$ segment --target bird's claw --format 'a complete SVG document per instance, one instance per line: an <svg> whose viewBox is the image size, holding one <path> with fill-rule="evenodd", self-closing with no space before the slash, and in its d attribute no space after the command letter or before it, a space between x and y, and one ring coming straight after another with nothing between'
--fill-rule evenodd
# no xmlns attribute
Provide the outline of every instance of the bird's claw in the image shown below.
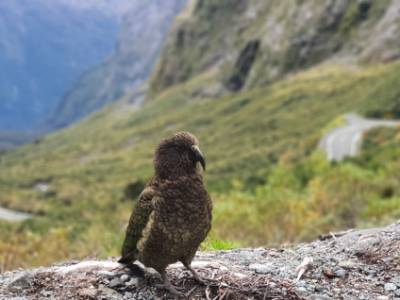
<svg viewBox="0 0 400 300"><path fill-rule="evenodd" d="M200 277L194 277L194 278L198 283L206 286L214 283L214 284L219 281L218 280L207 277L202 277L198 276Z"/></svg>
<svg viewBox="0 0 400 300"><path fill-rule="evenodd" d="M161 289L167 290L170 294L177 298L187 298L187 295L182 292L178 291L175 287L170 284L158 284L157 283L156 288Z"/></svg>

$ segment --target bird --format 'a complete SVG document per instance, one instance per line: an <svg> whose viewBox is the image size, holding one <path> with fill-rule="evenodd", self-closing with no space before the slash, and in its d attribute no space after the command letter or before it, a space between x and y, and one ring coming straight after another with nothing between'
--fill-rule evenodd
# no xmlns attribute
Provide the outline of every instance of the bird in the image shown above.
<svg viewBox="0 0 400 300"><path fill-rule="evenodd" d="M206 169L206 161L200 149L198 140L193 134L183 131L175 134L168 138L162 140L156 149L154 157L154 176L149 181L140 195L129 220L122 248L122 255L118 262L128 267L137 266L134 262L139 261L146 267L154 268L161 276L164 283L158 286L165 289L174 295L179 296L183 295L170 283L166 273L167 266L180 261L198 282L203 283L205 282L190 265L200 245L204 240L211 229L212 217L212 201L205 187L203 176Z"/></svg>

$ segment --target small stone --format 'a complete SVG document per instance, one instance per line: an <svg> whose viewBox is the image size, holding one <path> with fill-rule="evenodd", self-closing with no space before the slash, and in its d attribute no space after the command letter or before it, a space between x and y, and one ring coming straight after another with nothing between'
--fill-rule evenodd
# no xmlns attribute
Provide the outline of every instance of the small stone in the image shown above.
<svg viewBox="0 0 400 300"><path fill-rule="evenodd" d="M325 295L314 295L309 299L312 300L334 300L330 297Z"/></svg>
<svg viewBox="0 0 400 300"><path fill-rule="evenodd" d="M120 278L122 282L124 282L128 281L130 277L127 275L125 274L120 277Z"/></svg>
<svg viewBox="0 0 400 300"><path fill-rule="evenodd" d="M83 298L87 298L92 299L96 297L97 293L96 289L92 288L85 288L78 291L79 296L81 296Z"/></svg>
<svg viewBox="0 0 400 300"><path fill-rule="evenodd" d="M262 264L254 263L256 264L251 264L249 267L249 269L255 271L256 273L263 274L274 273L273 270L273 266L270 264Z"/></svg>
<svg viewBox="0 0 400 300"><path fill-rule="evenodd" d="M137 278L131 278L129 281L125 282L125 285L128 286L137 286L139 283L139 279Z"/></svg>
<svg viewBox="0 0 400 300"><path fill-rule="evenodd" d="M296 289L297 293L301 295L302 296L304 296L308 294L307 289L303 287L300 287Z"/></svg>
<svg viewBox="0 0 400 300"><path fill-rule="evenodd" d="M25 272L27 273L22 273L22 274L15 277L8 285L9 288L14 289L22 288L23 289L29 288L33 279L33 275L29 273Z"/></svg>
<svg viewBox="0 0 400 300"><path fill-rule="evenodd" d="M359 265L357 263L351 260L343 260L345 261L340 261L338 265L338 266L342 268L349 269L355 268Z"/></svg>
<svg viewBox="0 0 400 300"><path fill-rule="evenodd" d="M120 279L118 278L114 278L114 280L113 278L109 284L110 287L113 288L117 287L122 285L122 283Z"/></svg>
<svg viewBox="0 0 400 300"><path fill-rule="evenodd" d="M131 292L127 292L124 294L124 298L125 297L128 299L132 299L133 295Z"/></svg>
<svg viewBox="0 0 400 300"><path fill-rule="evenodd" d="M323 273L326 277L331 278L335 277L335 273L334 272L331 268L327 267L324 267L322 270Z"/></svg>
<svg viewBox="0 0 400 300"><path fill-rule="evenodd" d="M379 296L378 295L377 300L387 300L391 299L387 296L385 296L381 295L383 296Z"/></svg>
<svg viewBox="0 0 400 300"><path fill-rule="evenodd" d="M343 278L346 277L347 273L344 269L340 268L334 271L334 276L339 278Z"/></svg>
<svg viewBox="0 0 400 300"><path fill-rule="evenodd" d="M394 291L397 289L397 286L394 284L390 282L389 283L385 283L384 287L385 291L389 292Z"/></svg>
<svg viewBox="0 0 400 300"><path fill-rule="evenodd" d="M318 285L316 286L315 287L315 291L320 293L324 291L324 288Z"/></svg>
<svg viewBox="0 0 400 300"><path fill-rule="evenodd" d="M363 254L369 251L370 251L376 247L381 243L381 240L377 237L373 236L369 236L367 237L363 237L358 240L353 247L354 254L359 255L359 254Z"/></svg>
<svg viewBox="0 0 400 300"><path fill-rule="evenodd" d="M108 271L99 271L97 274L104 278L111 278L115 277L116 274L112 272Z"/></svg>
<svg viewBox="0 0 400 300"><path fill-rule="evenodd" d="M119 299L121 298L119 293L116 291L112 289L105 287L99 291L101 294L102 295L97 298L109 300L112 299Z"/></svg>
<svg viewBox="0 0 400 300"><path fill-rule="evenodd" d="M397 277L393 277L390 281L395 284L396 284L399 289L400 287L400 276L395 276Z"/></svg>
<svg viewBox="0 0 400 300"><path fill-rule="evenodd" d="M50 291L42 291L39 293L45 297L51 297L52 296L52 292Z"/></svg>
<svg viewBox="0 0 400 300"><path fill-rule="evenodd" d="M315 291L315 286L311 284L310 284L306 286L307 290L313 292Z"/></svg>

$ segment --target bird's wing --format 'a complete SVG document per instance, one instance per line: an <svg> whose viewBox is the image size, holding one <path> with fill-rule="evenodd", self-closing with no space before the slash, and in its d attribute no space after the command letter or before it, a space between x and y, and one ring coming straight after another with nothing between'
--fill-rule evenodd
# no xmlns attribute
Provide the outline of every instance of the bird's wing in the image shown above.
<svg viewBox="0 0 400 300"><path fill-rule="evenodd" d="M152 201L155 196L155 191L151 186L147 186L140 195L139 199L133 212L130 218L128 226L126 232L126 236L123 244L122 251L122 256L119 262L122 263L130 263L135 261L137 257L138 252L137 245L142 236L142 233L148 222L149 217L153 210L153 205Z"/></svg>

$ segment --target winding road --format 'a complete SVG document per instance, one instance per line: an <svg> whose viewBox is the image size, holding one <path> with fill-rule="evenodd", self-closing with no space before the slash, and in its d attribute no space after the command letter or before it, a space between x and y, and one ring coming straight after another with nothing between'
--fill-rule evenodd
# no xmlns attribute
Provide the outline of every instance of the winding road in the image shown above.
<svg viewBox="0 0 400 300"><path fill-rule="evenodd" d="M347 157L352 157L357 155L360 149L363 133L368 130L377 127L385 127L400 126L400 121L394 121L371 119L363 118L355 114L349 114L345 116L347 124L337 128L328 133L320 142L320 147L326 152L328 160L333 161L340 161Z"/></svg>
<svg viewBox="0 0 400 300"><path fill-rule="evenodd" d="M30 214L19 212L3 208L0 207L0 221L7 221L14 222L23 221L28 219L32 217Z"/></svg>

